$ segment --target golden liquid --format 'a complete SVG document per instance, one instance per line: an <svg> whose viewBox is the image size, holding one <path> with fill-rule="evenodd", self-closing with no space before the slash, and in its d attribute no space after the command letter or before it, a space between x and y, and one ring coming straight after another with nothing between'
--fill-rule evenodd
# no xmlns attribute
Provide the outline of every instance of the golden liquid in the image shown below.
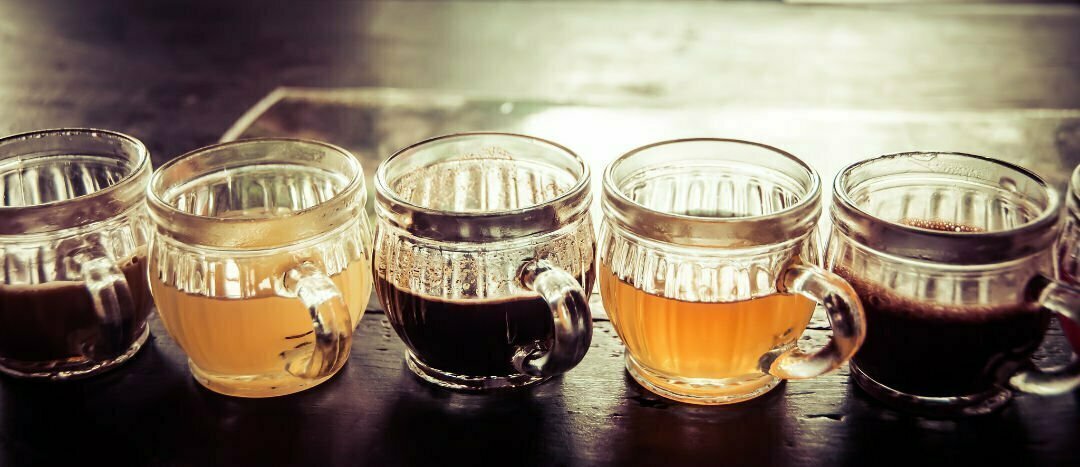
<svg viewBox="0 0 1080 467"><path fill-rule="evenodd" d="M197 378L210 389L228 394L259 397L291 393L320 382L295 377L285 371L286 363L293 359L309 357L314 343L313 326L310 313L298 298L278 297L270 286L272 279L263 281L267 288L254 297L242 299L216 298L185 293L162 283L158 274L151 273L151 290L161 318L170 334L187 353ZM370 267L368 261L363 259L351 263L345 270L330 277L346 302L354 331L365 310L371 290ZM272 278L294 261L290 256L270 259L251 268L244 276ZM149 270L156 271L158 266L152 262ZM225 290L220 284L215 290Z"/></svg>
<svg viewBox="0 0 1080 467"><path fill-rule="evenodd" d="M673 385L671 381L696 379L719 380L735 378L759 382L764 376L759 364L761 357L775 349L793 345L808 325L815 306L814 301L798 295L778 294L744 301L720 303L688 302L646 293L618 279L605 264L600 266L600 285L604 306L626 348L636 362L654 374L648 382L673 392L708 398L710 390L706 385L695 388ZM740 388L735 385L726 390L714 389L718 393L728 392L732 395L754 388Z"/></svg>

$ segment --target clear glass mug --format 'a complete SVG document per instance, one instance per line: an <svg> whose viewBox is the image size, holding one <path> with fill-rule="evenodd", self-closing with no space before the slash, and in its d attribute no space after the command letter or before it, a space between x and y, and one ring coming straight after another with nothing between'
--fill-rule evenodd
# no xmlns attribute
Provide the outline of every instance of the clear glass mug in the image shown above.
<svg viewBox="0 0 1080 467"><path fill-rule="evenodd" d="M253 139L210 146L182 155L154 172L147 193L153 227L148 258L151 290L165 328L187 354L191 371L198 382L215 392L242 397L269 397L297 392L325 381L344 365L350 352L353 334L366 307L371 288L370 267L371 240L364 208L366 197L361 166L355 157L339 147L319 142L287 139Z"/></svg>
<svg viewBox="0 0 1080 467"><path fill-rule="evenodd" d="M1011 399L1010 385L1024 391L1048 395L1068 391L1079 383L1077 366L1047 373L1032 366L1030 357L1040 344L1052 311L1076 322L1080 305L1079 291L1053 281L1053 243L1060 228L1058 194L1035 174L1014 165L975 155L913 152L883 156L847 166L836 178L832 211L833 227L827 249L827 266L854 286L865 305L868 332L864 345L852 360L852 377L868 394L890 405L928 416L974 415L992 412Z"/></svg>
<svg viewBox="0 0 1080 467"><path fill-rule="evenodd" d="M0 269L0 371L14 377L59 380L96 374L128 360L140 349L150 332L145 320L153 309L145 279L146 211L144 189L151 172L150 156L142 142L123 134L93 129L59 129L20 134L0 139L0 260L4 267Z"/></svg>
<svg viewBox="0 0 1080 467"><path fill-rule="evenodd" d="M572 369L583 357L591 344L592 324L588 298L593 283L594 235L588 210L591 197L588 166L563 146L533 137L498 133L465 133L429 139L400 150L381 164L376 174L375 288L393 328L408 347L406 358L409 368L424 380L443 387L471 391L520 387L538 383Z"/></svg>
<svg viewBox="0 0 1080 467"><path fill-rule="evenodd" d="M670 399L697 404L728 404L761 396L783 380L814 377L840 367L858 349L865 333L860 303L853 290L841 279L818 266L820 255L816 225L821 212L819 176L807 165L787 152L761 144L739 140L701 138L661 142L631 151L608 166L604 174L602 203L604 219L600 232L600 285L604 306L624 344L627 371L645 388ZM806 353L795 345L811 319L816 302L824 306L834 333L826 346Z"/></svg>
<svg viewBox="0 0 1080 467"><path fill-rule="evenodd" d="M1075 286L1080 286L1080 165L1073 172L1071 178L1066 202L1067 208L1065 225L1057 247L1059 278ZM1059 316L1061 325L1066 336L1071 343L1075 353L1080 354L1080 325L1072 321Z"/></svg>

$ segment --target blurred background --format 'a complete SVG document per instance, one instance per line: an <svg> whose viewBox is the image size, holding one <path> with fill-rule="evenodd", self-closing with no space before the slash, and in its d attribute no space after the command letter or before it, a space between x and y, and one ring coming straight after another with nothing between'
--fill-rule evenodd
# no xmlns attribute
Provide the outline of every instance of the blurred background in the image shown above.
<svg viewBox="0 0 1080 467"><path fill-rule="evenodd" d="M367 93L316 94L322 106L295 103L310 100L286 95L277 105L294 106L252 132L318 135L384 159L397 146L434 134L461 129L524 129L561 141L587 156L605 160L645 140L688 135L752 137L783 147L829 169L874 153L918 149L975 151L1032 165L1057 184L1065 181L1063 171L1080 161L1080 7L1076 3L798 2L471 2L222 1L214 2L113 0L97 1L0 1L0 134L47 127L88 126L116 129L141 138L150 146L157 164L185 151L217 141L253 106L279 87L326 88L369 88Z"/></svg>

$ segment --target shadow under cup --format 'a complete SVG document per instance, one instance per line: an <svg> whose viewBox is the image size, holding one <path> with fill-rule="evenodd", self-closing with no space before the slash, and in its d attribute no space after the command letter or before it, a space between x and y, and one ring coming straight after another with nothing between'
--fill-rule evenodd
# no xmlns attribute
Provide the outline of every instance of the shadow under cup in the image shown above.
<svg viewBox="0 0 1080 467"><path fill-rule="evenodd" d="M22 134L0 139L0 259L4 265L0 270L0 371L16 377L61 380L91 375L113 367L133 356L146 340L150 330L145 322L153 307L145 278L146 266L145 187L151 172L149 154L141 142L125 135L101 130L61 129Z"/></svg>
<svg viewBox="0 0 1080 467"><path fill-rule="evenodd" d="M588 210L590 203L589 172L585 163L569 150L554 143L522 135L491 133L472 133L445 136L424 141L397 152L381 165L376 175L377 223L374 272L376 290L392 326L408 348L406 360L411 370L426 381L447 388L472 391L529 386L569 370L579 362L589 347L593 330L587 301L594 279L594 238Z"/></svg>
<svg viewBox="0 0 1080 467"><path fill-rule="evenodd" d="M863 390L887 404L929 416L977 415L994 411L1010 400L1009 386L1042 394L1058 393L1077 385L1076 368L1050 375L1032 367L1030 357L1043 338L1052 311L1074 319L1080 307L1077 291L1053 281L1053 244L1058 233L1059 205L1057 194L1037 176L1021 168L979 156L949 153L906 153L879 157L849 166L836 177L832 214L834 226L826 255L829 268L849 281L863 299L868 329L864 345L852 360L852 376Z"/></svg>

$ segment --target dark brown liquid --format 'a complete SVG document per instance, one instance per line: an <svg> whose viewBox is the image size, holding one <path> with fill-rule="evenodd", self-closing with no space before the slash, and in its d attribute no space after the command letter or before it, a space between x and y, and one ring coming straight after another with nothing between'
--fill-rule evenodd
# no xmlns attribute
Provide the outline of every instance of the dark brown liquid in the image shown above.
<svg viewBox="0 0 1080 467"><path fill-rule="evenodd" d="M867 339L852 360L863 373L885 386L908 394L931 397L963 396L980 394L1005 381L1019 367L1024 364L1040 343L1050 316L1036 306L1025 304L1005 306L942 306L898 296L880 285L868 283L858 277L859 272L840 268L834 272L846 279L858 293L866 314ZM936 221L905 224L945 231L974 232L978 229Z"/></svg>
<svg viewBox="0 0 1080 467"><path fill-rule="evenodd" d="M546 302L538 296L501 299L444 300L415 294L392 285L381 277L376 277L375 284L376 291L395 330L417 358L427 365L442 371L467 376L506 376L519 373L511 364L517 349L537 343L549 349L553 335L553 321L550 309ZM591 290L595 276L590 268L585 287L587 295Z"/></svg>
<svg viewBox="0 0 1080 467"><path fill-rule="evenodd" d="M1080 257L1080 245L1068 241L1062 243L1058 252L1059 262L1059 277L1064 281L1076 287L1080 287ZM1073 348L1075 353L1080 354L1080 327L1074 322L1063 316L1059 316L1059 320L1066 336L1070 342Z"/></svg>
<svg viewBox="0 0 1080 467"><path fill-rule="evenodd" d="M96 326L99 321L94 310L90 293L83 282L64 281L35 285L0 285L0 359L28 363L70 360L74 363L85 359L81 349L97 335ZM124 323L123 328L130 331L126 337L126 345L130 346L142 331L151 307L151 299L147 288L145 262L141 256L135 256L119 265L127 280L136 309L126 315L129 321Z"/></svg>

